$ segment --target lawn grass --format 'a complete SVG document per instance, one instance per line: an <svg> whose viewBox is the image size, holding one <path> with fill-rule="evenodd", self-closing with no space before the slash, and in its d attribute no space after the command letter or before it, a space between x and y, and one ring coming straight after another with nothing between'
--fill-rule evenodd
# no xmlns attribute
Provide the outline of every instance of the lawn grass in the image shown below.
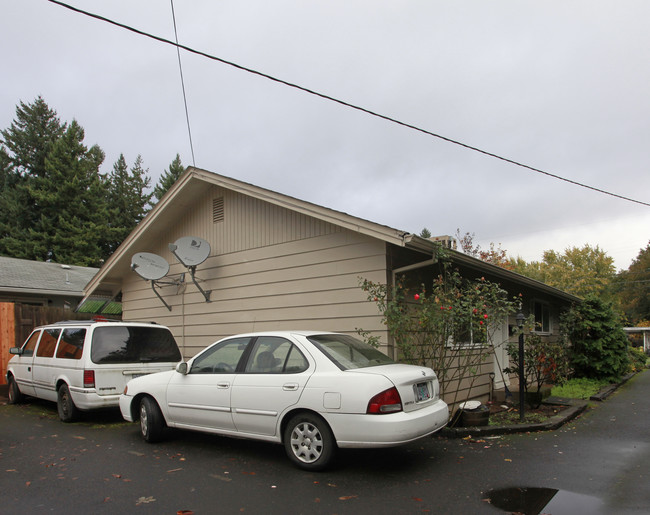
<svg viewBox="0 0 650 515"><path fill-rule="evenodd" d="M559 397L579 399L588 399L593 395L599 392L604 387L611 384L607 381L583 378L574 378L561 385L554 386L551 391L551 395Z"/></svg>

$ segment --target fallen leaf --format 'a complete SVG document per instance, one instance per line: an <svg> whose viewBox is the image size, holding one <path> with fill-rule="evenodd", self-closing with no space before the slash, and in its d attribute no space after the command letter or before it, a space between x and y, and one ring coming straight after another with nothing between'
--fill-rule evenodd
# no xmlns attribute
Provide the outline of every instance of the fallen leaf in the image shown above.
<svg viewBox="0 0 650 515"><path fill-rule="evenodd" d="M178 510L177 513L177 515L193 515L194 513L193 511L189 510Z"/></svg>
<svg viewBox="0 0 650 515"><path fill-rule="evenodd" d="M148 496L150 497L140 497L136 502L136 506L138 506L141 504L147 504L153 502L157 501L156 500L153 496Z"/></svg>
<svg viewBox="0 0 650 515"><path fill-rule="evenodd" d="M351 495L349 496L345 496L339 497L339 500L344 500L342 501L353 499L358 497L358 495Z"/></svg>

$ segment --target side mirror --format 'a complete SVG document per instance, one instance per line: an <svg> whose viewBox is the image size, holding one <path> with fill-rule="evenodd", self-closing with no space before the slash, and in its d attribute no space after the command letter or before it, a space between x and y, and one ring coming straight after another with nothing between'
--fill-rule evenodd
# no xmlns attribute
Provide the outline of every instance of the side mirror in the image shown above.
<svg viewBox="0 0 650 515"><path fill-rule="evenodd" d="M176 371L181 374L183 375L187 375L188 371L188 366L187 362L180 362L176 367Z"/></svg>
<svg viewBox="0 0 650 515"><path fill-rule="evenodd" d="M18 355L22 355L23 353L21 348L19 347L13 347L9 349L10 354Z"/></svg>

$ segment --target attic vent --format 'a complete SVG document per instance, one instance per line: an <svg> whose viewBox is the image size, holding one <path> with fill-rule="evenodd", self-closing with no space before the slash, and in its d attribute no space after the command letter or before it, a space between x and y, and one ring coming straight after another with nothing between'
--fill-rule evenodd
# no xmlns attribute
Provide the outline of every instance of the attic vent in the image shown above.
<svg viewBox="0 0 650 515"><path fill-rule="evenodd" d="M213 199L213 223L218 223L224 221L224 197L220 197Z"/></svg>

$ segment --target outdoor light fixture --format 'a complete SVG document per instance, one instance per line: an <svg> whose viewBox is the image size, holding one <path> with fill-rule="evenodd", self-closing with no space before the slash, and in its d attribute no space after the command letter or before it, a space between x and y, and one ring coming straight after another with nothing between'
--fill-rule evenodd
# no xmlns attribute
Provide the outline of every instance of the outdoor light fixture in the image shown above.
<svg viewBox="0 0 650 515"><path fill-rule="evenodd" d="M524 423L525 395L524 361L524 332L523 332L525 317L520 308L520 309L516 316L516 320L519 331L518 341L519 347L518 351L519 355L519 367L518 371L519 379L519 392L520 414L520 422Z"/></svg>

